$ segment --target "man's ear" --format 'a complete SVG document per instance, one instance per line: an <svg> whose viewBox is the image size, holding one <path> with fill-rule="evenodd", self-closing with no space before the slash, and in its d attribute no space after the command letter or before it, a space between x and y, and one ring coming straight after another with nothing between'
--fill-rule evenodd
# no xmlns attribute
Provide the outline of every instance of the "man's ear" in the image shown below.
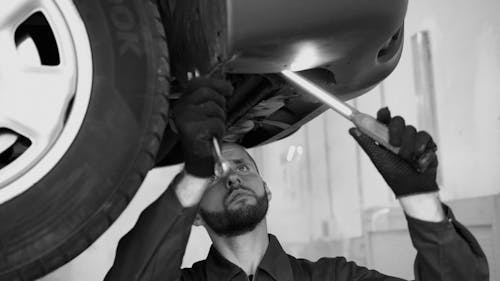
<svg viewBox="0 0 500 281"><path fill-rule="evenodd" d="M267 195L268 201L270 201L272 197L272 194L269 188L268 187L266 182L264 181L263 183L265 191Z"/></svg>
<svg viewBox="0 0 500 281"><path fill-rule="evenodd" d="M198 213L197 212L195 219L193 223L194 226L204 226L204 222L200 214Z"/></svg>

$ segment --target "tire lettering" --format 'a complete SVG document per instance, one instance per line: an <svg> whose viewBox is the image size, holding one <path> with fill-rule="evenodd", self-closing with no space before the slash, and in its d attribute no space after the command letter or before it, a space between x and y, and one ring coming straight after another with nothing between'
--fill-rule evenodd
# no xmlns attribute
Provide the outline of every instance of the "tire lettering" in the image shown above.
<svg viewBox="0 0 500 281"><path fill-rule="evenodd" d="M135 32L137 23L132 12L125 6L120 5L124 0L108 0L109 3L116 4L111 7L110 19L114 27L119 30L118 37L118 41L120 42L119 53L121 56L128 52L132 52L138 56L142 56L142 51L140 47L140 40L139 35Z"/></svg>
<svg viewBox="0 0 500 281"><path fill-rule="evenodd" d="M130 30L134 28L135 24L135 20L132 13L125 7L121 6L116 6L112 8L111 15L111 19L113 23L118 29L123 30Z"/></svg>
<svg viewBox="0 0 500 281"><path fill-rule="evenodd" d="M139 39L137 35L133 33L121 32L119 33L118 34L118 40L122 42L121 43L119 51L120 55L122 55L128 51L132 51L133 52L139 56L141 56L141 51L139 47Z"/></svg>

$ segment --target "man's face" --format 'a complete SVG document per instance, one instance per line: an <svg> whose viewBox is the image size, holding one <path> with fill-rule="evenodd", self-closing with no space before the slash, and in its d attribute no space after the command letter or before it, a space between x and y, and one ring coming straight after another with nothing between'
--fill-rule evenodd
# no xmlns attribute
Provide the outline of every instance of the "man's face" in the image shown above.
<svg viewBox="0 0 500 281"><path fill-rule="evenodd" d="M200 205L200 215L207 226L220 236L235 236L253 230L258 223L264 218L267 212L268 204L267 188L260 175L254 162L241 146L234 144L224 144L222 147L222 154L230 163L230 171L227 176L220 178L215 178L210 185L205 193Z"/></svg>

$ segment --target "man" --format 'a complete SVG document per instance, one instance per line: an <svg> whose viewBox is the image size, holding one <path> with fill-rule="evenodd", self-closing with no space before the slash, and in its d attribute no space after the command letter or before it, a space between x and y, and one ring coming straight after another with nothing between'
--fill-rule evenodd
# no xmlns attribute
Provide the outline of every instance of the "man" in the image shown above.
<svg viewBox="0 0 500 281"><path fill-rule="evenodd" d="M223 144L223 156L231 162L230 174L221 178L213 177L214 161L212 151L212 136L220 137L224 134L225 98L231 94L232 88L227 82L205 78L192 80L180 101L173 107L175 122L180 134L185 160L184 170L176 176L165 193L142 213L136 225L119 243L115 263L106 276L106 280L260 280L334 280L338 281L357 280L401 280L357 265L342 258L323 258L315 262L297 259L286 254L275 237L267 233L266 214L271 193L261 176L254 161L243 148L235 144ZM399 200L406 214L412 241L418 252L415 262L415 275L417 280L433 281L442 280L488 280L488 268L485 256L477 242L467 229L455 220L450 209L441 203L438 196L438 187L435 180L437 163L436 158L425 172L419 174L412 164L426 151L435 149L435 144L429 135L405 124L401 117L391 118L388 109L379 111L378 119L389 126L391 144L401 148L398 156L380 147L356 129L351 129L350 133L366 152ZM195 264L189 269L180 269L181 263L192 224L205 226L213 243L208 258Z"/></svg>

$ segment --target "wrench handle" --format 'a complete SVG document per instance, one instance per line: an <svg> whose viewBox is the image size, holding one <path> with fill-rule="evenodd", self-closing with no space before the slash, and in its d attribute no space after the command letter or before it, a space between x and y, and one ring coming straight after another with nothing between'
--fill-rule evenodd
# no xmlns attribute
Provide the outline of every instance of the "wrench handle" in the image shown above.
<svg viewBox="0 0 500 281"><path fill-rule="evenodd" d="M396 155L399 154L400 148L393 146L389 143L389 130L387 126L379 122L374 118L367 114L359 112L354 112L351 116L351 120L356 126L359 130ZM418 172L422 173L426 170L436 157L435 150L433 149L428 149L417 161L417 166L416 168Z"/></svg>

